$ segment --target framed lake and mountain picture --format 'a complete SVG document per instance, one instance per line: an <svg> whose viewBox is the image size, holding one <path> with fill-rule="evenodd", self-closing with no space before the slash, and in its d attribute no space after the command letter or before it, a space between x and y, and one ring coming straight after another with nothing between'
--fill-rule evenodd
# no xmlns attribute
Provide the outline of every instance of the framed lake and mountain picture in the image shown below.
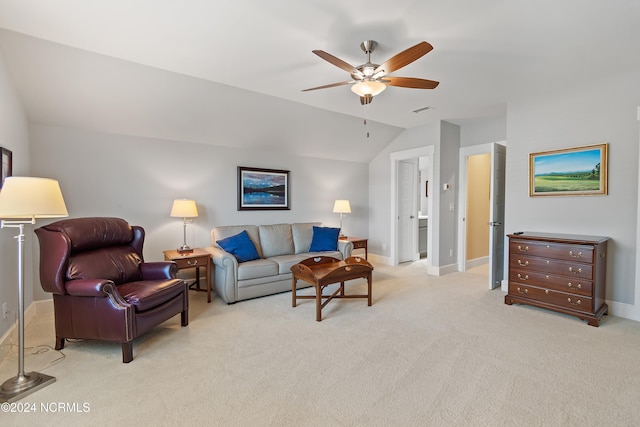
<svg viewBox="0 0 640 427"><path fill-rule="evenodd" d="M607 195L607 157L608 143L578 147L529 154L529 190L530 196L558 196L581 195Z"/></svg>
<svg viewBox="0 0 640 427"><path fill-rule="evenodd" d="M286 210L290 209L289 185L289 171L246 167L238 166L238 210Z"/></svg>

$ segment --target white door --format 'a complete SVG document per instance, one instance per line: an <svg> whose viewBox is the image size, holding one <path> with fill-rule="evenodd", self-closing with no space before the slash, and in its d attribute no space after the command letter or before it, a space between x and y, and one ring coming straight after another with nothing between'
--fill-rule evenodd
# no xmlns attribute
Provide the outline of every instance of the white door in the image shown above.
<svg viewBox="0 0 640 427"><path fill-rule="evenodd" d="M413 261L417 252L416 244L417 240L417 194L416 190L417 178L417 166L415 161L399 161L398 164L398 233L398 262L402 262Z"/></svg>
<svg viewBox="0 0 640 427"><path fill-rule="evenodd" d="M491 159L491 175L490 195L491 203L490 211L489 256L489 289L493 289L500 286L504 275L504 227L505 203L505 179L506 147L502 145L494 143L492 144Z"/></svg>

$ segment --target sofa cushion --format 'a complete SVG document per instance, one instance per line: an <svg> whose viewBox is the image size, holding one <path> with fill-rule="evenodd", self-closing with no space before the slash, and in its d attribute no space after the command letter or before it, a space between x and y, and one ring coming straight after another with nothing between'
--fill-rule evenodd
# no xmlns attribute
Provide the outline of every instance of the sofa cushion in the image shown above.
<svg viewBox="0 0 640 427"><path fill-rule="evenodd" d="M222 226L214 227L211 232L211 239L212 245L216 245L219 247L216 242L223 239L237 234L243 231L246 231L253 243L261 258L263 257L262 254L259 235L258 226L254 225L238 225L234 226Z"/></svg>
<svg viewBox="0 0 640 427"><path fill-rule="evenodd" d="M237 280L241 281L246 280L278 275L278 264L270 259L259 259L240 264L238 267L238 271Z"/></svg>
<svg viewBox="0 0 640 427"><path fill-rule="evenodd" d="M311 222L309 223L295 223L291 225L292 234L294 245L294 253L297 254L304 253L308 252L310 247L313 235L313 226L320 226L323 224L319 222Z"/></svg>
<svg viewBox="0 0 640 427"><path fill-rule="evenodd" d="M291 224L276 224L272 225L259 225L259 233L262 250L262 254L264 258L282 255L293 254L294 252L294 248L291 228Z"/></svg>
<svg viewBox="0 0 640 427"><path fill-rule="evenodd" d="M216 241L216 242L221 248L230 253L235 257L239 263L255 260L261 258L255 247L246 230L244 230L238 234Z"/></svg>
<svg viewBox="0 0 640 427"><path fill-rule="evenodd" d="M313 235L311 244L308 252L336 251L337 249L339 233L340 233L340 228L324 227L319 227L313 226Z"/></svg>
<svg viewBox="0 0 640 427"><path fill-rule="evenodd" d="M297 255L284 255L271 258L270 259L278 264L278 270L279 274L286 274L291 272L291 267L309 257L305 254L303 255L299 254Z"/></svg>

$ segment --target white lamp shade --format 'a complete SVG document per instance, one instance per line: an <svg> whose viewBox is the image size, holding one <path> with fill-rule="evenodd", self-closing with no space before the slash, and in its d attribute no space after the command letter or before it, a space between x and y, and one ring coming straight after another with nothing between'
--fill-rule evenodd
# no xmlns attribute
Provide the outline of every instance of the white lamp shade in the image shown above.
<svg viewBox="0 0 640 427"><path fill-rule="evenodd" d="M47 178L25 177L6 177L0 193L0 218L47 218L68 217L68 212L57 180Z"/></svg>
<svg viewBox="0 0 640 427"><path fill-rule="evenodd" d="M335 213L351 213L350 203L349 200L335 200L333 211Z"/></svg>
<svg viewBox="0 0 640 427"><path fill-rule="evenodd" d="M352 91L361 97L367 95L375 96L379 94L386 89L386 84L380 82L368 80L364 80L353 85L351 88Z"/></svg>
<svg viewBox="0 0 640 427"><path fill-rule="evenodd" d="M178 199L174 200L170 216L175 217L189 218L198 217L198 213L197 206L194 200L184 199Z"/></svg>

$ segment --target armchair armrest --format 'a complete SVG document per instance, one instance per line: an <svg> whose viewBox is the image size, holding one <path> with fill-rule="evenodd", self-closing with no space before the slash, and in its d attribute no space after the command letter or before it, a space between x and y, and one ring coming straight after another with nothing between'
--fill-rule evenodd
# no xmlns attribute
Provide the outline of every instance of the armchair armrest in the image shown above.
<svg viewBox="0 0 640 427"><path fill-rule="evenodd" d="M66 282L66 286L65 287L68 294L72 296L91 297L106 297L108 293L113 291L113 287L114 283L110 280L104 279L78 279Z"/></svg>
<svg viewBox="0 0 640 427"><path fill-rule="evenodd" d="M114 307L121 309L125 309L130 306L116 290L116 286L113 281L105 279L77 279L66 282L66 290L69 295L81 297L109 298Z"/></svg>
<svg viewBox="0 0 640 427"><path fill-rule="evenodd" d="M176 278L177 270L177 264L172 261L161 261L159 262L148 262L140 264L141 273L144 280L158 280L171 279Z"/></svg>

